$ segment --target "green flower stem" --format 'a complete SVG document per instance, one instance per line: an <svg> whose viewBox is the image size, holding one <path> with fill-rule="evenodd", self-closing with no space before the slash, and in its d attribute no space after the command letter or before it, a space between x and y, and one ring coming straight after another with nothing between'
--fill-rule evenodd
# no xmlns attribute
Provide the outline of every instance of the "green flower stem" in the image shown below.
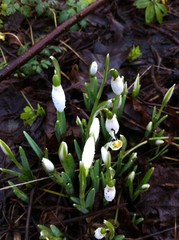
<svg viewBox="0 0 179 240"><path fill-rule="evenodd" d="M85 197L86 183L87 185L86 180L86 170L83 164L81 162L79 176L80 185L80 189L79 194L80 202L81 206L85 208L86 204L85 203Z"/></svg>
<svg viewBox="0 0 179 240"><path fill-rule="evenodd" d="M162 140L168 140L170 138L166 136L167 137L162 136L164 137L152 137L148 139L149 141Z"/></svg>
<svg viewBox="0 0 179 240"><path fill-rule="evenodd" d="M50 58L52 61L56 71L56 73L60 78L61 81L61 70L58 62L56 58L52 56L50 56ZM60 81L60 83L61 83L61 82Z"/></svg>
<svg viewBox="0 0 179 240"><path fill-rule="evenodd" d="M106 59L105 65L105 69L102 83L101 84L100 88L97 95L96 99L94 103L94 105L92 109L90 117L88 122L86 135L86 139L88 138L89 134L89 130L93 120L97 107L103 91L105 85L107 80L109 65L109 54L107 54Z"/></svg>
<svg viewBox="0 0 179 240"><path fill-rule="evenodd" d="M132 152L136 149L146 144L147 144L148 141L146 140L138 144L129 150L124 154L123 159Z"/></svg>

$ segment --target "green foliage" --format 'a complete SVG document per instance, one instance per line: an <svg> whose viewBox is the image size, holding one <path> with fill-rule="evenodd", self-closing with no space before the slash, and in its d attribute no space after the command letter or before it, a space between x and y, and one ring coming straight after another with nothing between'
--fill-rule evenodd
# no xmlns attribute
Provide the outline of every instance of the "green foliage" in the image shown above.
<svg viewBox="0 0 179 240"><path fill-rule="evenodd" d="M20 117L24 122L25 124L30 126L34 123L38 116L39 117L43 117L45 115L45 111L43 107L40 106L40 104L37 104L37 109L32 108L31 106L27 106L24 108L24 112L22 113L21 113Z"/></svg>
<svg viewBox="0 0 179 240"><path fill-rule="evenodd" d="M50 63L49 56L50 56L52 52L58 53L62 52L62 49L59 47L55 46L51 45L53 46L48 46L41 51L40 55L35 57L30 60L24 65L20 68L20 72L27 76L31 75L32 74L39 74L43 73L44 70L49 68L51 65L51 61ZM28 50L28 45L24 45L18 49L18 54L20 55L24 53L24 52Z"/></svg>
<svg viewBox="0 0 179 240"><path fill-rule="evenodd" d="M142 54L140 48L141 47L137 45L136 48L134 45L128 56L129 63L130 62L132 62L138 59Z"/></svg>
<svg viewBox="0 0 179 240"><path fill-rule="evenodd" d="M8 16L13 14L17 11L21 13L22 15L26 17L30 17L34 9L36 10L37 15L41 15L49 11L49 8L52 7L52 8L58 6L58 1L54 0L45 0L47 1L39 0L22 0L14 2L14 0L2 0L2 2L0 10L0 14L4 16Z"/></svg>
<svg viewBox="0 0 179 240"><path fill-rule="evenodd" d="M59 20L60 22L64 22L65 21L79 12L85 8L92 3L96 1L97 0L77 0L79 1L73 0L67 0L66 2L66 6L65 10L61 11L59 16ZM78 30L79 27L84 27L86 26L86 22L87 21L83 20L79 22L79 24L80 25L76 24L72 27L71 28L72 31L74 31Z"/></svg>
<svg viewBox="0 0 179 240"><path fill-rule="evenodd" d="M39 223L38 227L40 230L40 235L41 235L39 239L57 240L66 240L66 238L64 237L62 232L54 225L50 225L50 227L49 228L43 225L40 225Z"/></svg>
<svg viewBox="0 0 179 240"><path fill-rule="evenodd" d="M156 20L157 20L159 24L162 24L163 20L163 16L165 16L166 15L168 11L167 8L163 2L162 4L160 0L136 0L134 4L135 7L139 9L145 9L145 20L146 24L150 24Z"/></svg>

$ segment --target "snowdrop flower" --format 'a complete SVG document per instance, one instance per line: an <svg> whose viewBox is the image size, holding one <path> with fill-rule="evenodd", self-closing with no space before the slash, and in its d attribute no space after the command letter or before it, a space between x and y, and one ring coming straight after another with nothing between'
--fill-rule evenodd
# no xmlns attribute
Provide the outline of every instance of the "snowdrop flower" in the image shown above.
<svg viewBox="0 0 179 240"><path fill-rule="evenodd" d="M101 227L99 227L95 230L94 235L94 237L97 239L103 239L106 235L106 229Z"/></svg>
<svg viewBox="0 0 179 240"><path fill-rule="evenodd" d="M155 145L157 145L158 146L163 144L164 142L164 140L159 139L155 141Z"/></svg>
<svg viewBox="0 0 179 240"><path fill-rule="evenodd" d="M58 112L63 112L65 107L66 99L64 91L61 84L57 86L54 86L53 84L52 89L52 99L55 107Z"/></svg>
<svg viewBox="0 0 179 240"><path fill-rule="evenodd" d="M9 155L7 151L7 150L10 151L11 151L7 144L3 141L0 139L0 147L3 153L7 156Z"/></svg>
<svg viewBox="0 0 179 240"><path fill-rule="evenodd" d="M122 147L123 143L121 140L117 140L109 142L108 146L112 149L110 150L116 151L120 149Z"/></svg>
<svg viewBox="0 0 179 240"><path fill-rule="evenodd" d="M170 88L169 89L166 93L164 97L162 102L162 106L165 106L170 100L172 96L175 86L175 84Z"/></svg>
<svg viewBox="0 0 179 240"><path fill-rule="evenodd" d="M135 171L132 171L128 176L128 178L127 176L128 180L130 180L132 183L135 177Z"/></svg>
<svg viewBox="0 0 179 240"><path fill-rule="evenodd" d="M140 82L140 78L139 74L138 74L134 83L132 94L133 97L137 97L139 95L140 87L141 87Z"/></svg>
<svg viewBox="0 0 179 240"><path fill-rule="evenodd" d="M93 61L90 66L90 68L89 72L91 76L95 76L97 72L98 68L97 62L95 61Z"/></svg>
<svg viewBox="0 0 179 240"><path fill-rule="evenodd" d="M95 149L95 144L94 137L92 136L90 136L87 140L84 147L82 155L82 161L84 165L85 168L88 169L90 168L92 164L94 159Z"/></svg>
<svg viewBox="0 0 179 240"><path fill-rule="evenodd" d="M89 133L91 136L92 134L95 140L95 142L96 142L99 136L100 129L100 125L99 120L96 116L93 120L92 124L91 124Z"/></svg>
<svg viewBox="0 0 179 240"><path fill-rule="evenodd" d="M123 77L118 76L118 77L114 79L114 77L112 77L111 82L111 87L114 93L119 96L123 91L124 89L124 77L122 76Z"/></svg>
<svg viewBox="0 0 179 240"><path fill-rule="evenodd" d="M152 131L153 124L151 120L147 125L146 128L147 131L150 132Z"/></svg>
<svg viewBox="0 0 179 240"><path fill-rule="evenodd" d="M109 160L109 164L111 161L111 155L109 151L103 146L101 149L101 153L102 161L104 162L105 166Z"/></svg>
<svg viewBox="0 0 179 240"><path fill-rule="evenodd" d="M147 191L150 187L150 184L143 184L141 187L141 188L143 191Z"/></svg>
<svg viewBox="0 0 179 240"><path fill-rule="evenodd" d="M115 113L111 119L107 118L105 124L106 129L111 137L114 139L115 139L115 135L118 133L119 129L119 124L117 118Z"/></svg>
<svg viewBox="0 0 179 240"><path fill-rule="evenodd" d="M116 194L116 190L115 186L109 187L111 186L107 185L106 186L104 189L104 196L106 200L106 201L110 202L113 201L114 197L115 199Z"/></svg>
<svg viewBox="0 0 179 240"><path fill-rule="evenodd" d="M53 164L50 160L46 158L42 158L42 164L46 172L49 173L54 172L55 168Z"/></svg>
<svg viewBox="0 0 179 240"><path fill-rule="evenodd" d="M64 161L68 154L68 147L66 142L62 141L59 148L58 153L59 159L62 161Z"/></svg>

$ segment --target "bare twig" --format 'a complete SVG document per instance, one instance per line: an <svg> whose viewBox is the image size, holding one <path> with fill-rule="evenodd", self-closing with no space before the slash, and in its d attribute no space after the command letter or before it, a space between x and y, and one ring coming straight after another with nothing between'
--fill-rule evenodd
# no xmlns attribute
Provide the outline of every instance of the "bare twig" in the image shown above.
<svg viewBox="0 0 179 240"><path fill-rule="evenodd" d="M96 2L90 5L79 13L69 19L60 25L48 34L42 39L34 45L26 52L15 60L8 66L6 67L1 71L0 72L0 81L5 80L5 78L20 67L24 65L29 60L36 55L43 49L53 40L59 36L59 35L84 18L89 14L93 12L98 8L108 1L109 0L97 0Z"/></svg>

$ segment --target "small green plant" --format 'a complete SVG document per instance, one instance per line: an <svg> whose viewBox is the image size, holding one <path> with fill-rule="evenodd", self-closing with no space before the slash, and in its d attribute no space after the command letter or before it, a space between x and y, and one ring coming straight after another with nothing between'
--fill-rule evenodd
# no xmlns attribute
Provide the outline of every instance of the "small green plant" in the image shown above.
<svg viewBox="0 0 179 240"><path fill-rule="evenodd" d="M45 0L47 1L39 0L25 0L15 1L15 2L12 0L2 0L1 6L0 9L0 14L4 16L8 16L13 14L17 11L21 13L22 15L26 17L30 17L33 9L34 10L35 8L36 13L39 15L41 15L48 11L49 11L50 6L52 8L57 6L59 4L58 1L54 0Z"/></svg>
<svg viewBox="0 0 179 240"><path fill-rule="evenodd" d="M167 8L165 4L165 2L158 0L136 0L134 4L135 7L139 9L145 9L145 20L146 24L150 24L156 20L158 21L158 23L162 24L163 20L163 18L167 13L168 12Z"/></svg>
<svg viewBox="0 0 179 240"><path fill-rule="evenodd" d="M128 56L128 61L131 62L136 61L142 54L140 48L140 46L136 46L136 48L134 45Z"/></svg>
<svg viewBox="0 0 179 240"><path fill-rule="evenodd" d="M41 104L37 104L37 109L35 109L31 106L33 105L27 106L24 108L24 112L22 113L21 113L20 117L24 122L26 125L31 126L35 121L38 117L43 117L45 115L45 111L43 107L41 106L39 105Z"/></svg>
<svg viewBox="0 0 179 240"><path fill-rule="evenodd" d="M60 12L59 17L59 22L63 22L69 18L73 16L85 8L92 3L96 1L97 0L77 0L79 1L73 0L67 0L66 3L66 9ZM72 31L75 31L79 29L79 27L85 27L87 22L85 21L87 20L83 20L78 23L80 24L76 24L72 27L71 28Z"/></svg>
<svg viewBox="0 0 179 240"><path fill-rule="evenodd" d="M54 225L50 225L50 227L49 228L43 225L40 225L39 223L38 227L40 230L40 237L39 239L57 240L66 240L66 238L64 237L62 232Z"/></svg>

